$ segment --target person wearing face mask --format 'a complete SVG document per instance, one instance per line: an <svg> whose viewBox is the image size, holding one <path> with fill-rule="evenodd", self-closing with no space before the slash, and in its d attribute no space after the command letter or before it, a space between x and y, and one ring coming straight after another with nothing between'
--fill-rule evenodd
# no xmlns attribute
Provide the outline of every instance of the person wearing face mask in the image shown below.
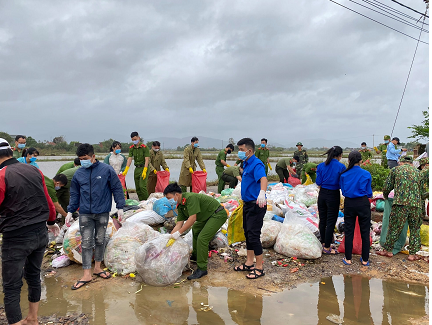
<svg viewBox="0 0 432 325"><path fill-rule="evenodd" d="M209 244L219 230L226 221L228 216L226 211L222 205L215 199L204 194L190 193L183 193L180 187L176 183L167 185L164 191L164 195L173 205L177 204L178 213L176 225L172 231L170 236L172 240L176 240L185 232L192 227L193 241L193 250L191 260L197 261L197 268L193 274L187 277L188 280L198 279L208 274L207 269L208 260Z"/></svg>
<svg viewBox="0 0 432 325"><path fill-rule="evenodd" d="M135 164L134 177L136 192L140 201L147 200L149 195L147 189L148 173L148 169L150 158L150 152L148 147L142 143L140 138L138 132L131 132L131 139L133 143L129 149L129 154L126 167L123 172L123 175L126 176L133 159Z"/></svg>
<svg viewBox="0 0 432 325"><path fill-rule="evenodd" d="M262 137L260 146L255 152L255 156L262 161L265 167L265 171L266 175L268 175L268 171L269 167L271 170L272 168L269 161L269 154L270 156L269 150L267 147L267 139Z"/></svg>
<svg viewBox="0 0 432 325"><path fill-rule="evenodd" d="M45 182L48 192L49 195L54 205L55 209L57 213L60 213L64 221L64 217L65 219L67 215L64 208L59 204L58 199L56 193L57 190L60 190L61 187L67 185L68 181L65 175L61 174L57 175L52 179L44 175Z"/></svg>
<svg viewBox="0 0 432 325"><path fill-rule="evenodd" d="M225 181L223 180L222 179L222 175L224 171L224 167L230 167L230 166L226 161L227 154L231 154L234 150L234 146L232 144L228 144L225 149L221 150L218 155L215 161L216 168L215 166L216 173L218 177L218 193L221 193L224 189L225 185Z"/></svg>
<svg viewBox="0 0 432 325"><path fill-rule="evenodd" d="M82 166L80 165L70 168L64 171L60 174L58 175L64 175L66 178L67 182L64 184L59 184L56 189L56 194L58 201L62 208L66 211L69 204L70 198L70 187L72 179L77 170ZM76 218L78 214L74 213L74 218ZM62 218L62 222L64 223L66 219Z"/></svg>
<svg viewBox="0 0 432 325"><path fill-rule="evenodd" d="M299 160L299 156L295 156L291 159L292 158L282 158L277 162L275 172L276 170L276 173L279 177L279 182L284 183L286 179L287 183L290 175L293 177L298 178L299 178L298 174L293 170L292 166L294 166L295 167Z"/></svg>
<svg viewBox="0 0 432 325"><path fill-rule="evenodd" d="M264 216L267 210L266 191L268 183L264 165L254 154L255 145L252 139L248 138L243 138L237 144L239 149L238 156L243 162L243 170L241 190L241 197L243 201L243 225L246 241L247 255L246 262L241 265L235 267L233 271L245 271L250 273L245 277L248 279L256 279L265 275L263 267L263 251L260 237ZM254 257L257 263L254 266Z"/></svg>
<svg viewBox="0 0 432 325"><path fill-rule="evenodd" d="M366 142L362 142L361 145L361 147L359 151L362 157L362 160L363 162L370 161L370 158L371 160L373 156L371 151L367 148L367 146Z"/></svg>
<svg viewBox="0 0 432 325"><path fill-rule="evenodd" d="M32 148L27 148L22 151L22 157L18 158L17 160L22 163L29 164L38 168L39 170L39 167L36 161L39 154L38 150L36 148L30 147Z"/></svg>
<svg viewBox="0 0 432 325"><path fill-rule="evenodd" d="M160 142L155 140L152 144L152 148L150 151L149 173L149 177L147 187L149 195L150 194L154 193L157 182L157 172L161 170L161 166L165 171L169 172L169 168L165 161L163 154L160 150Z"/></svg>
<svg viewBox="0 0 432 325"><path fill-rule="evenodd" d="M196 136L191 139L191 145L186 147L184 150L184 155L183 162L181 168L178 185L179 184L183 192L187 192L187 187L190 187L190 191L192 192L192 175L196 169L196 161L201 168L206 174L205 164L204 164L200 150L198 147L199 140Z"/></svg>
<svg viewBox="0 0 432 325"><path fill-rule="evenodd" d="M400 144L400 141L398 137L394 137L388 145L386 154L388 167L389 169L393 169L395 167L399 165L399 158L401 157L401 153L407 151L407 149L403 148L397 149L396 146Z"/></svg>
<svg viewBox="0 0 432 325"><path fill-rule="evenodd" d="M387 151L387 147L390 141L390 137L389 135L385 135L384 138L384 143L381 144L376 147L374 147L375 151L377 154L381 154L381 166L387 169L388 168L387 161L386 153Z"/></svg>
<svg viewBox="0 0 432 325"><path fill-rule="evenodd" d="M15 145L13 149L13 157L17 159L21 157L22 157L22 152L26 146L26 136L22 135L17 135L15 138Z"/></svg>
<svg viewBox="0 0 432 325"><path fill-rule="evenodd" d="M118 176L121 173L125 170L127 164L127 160L125 156L121 153L122 147L120 142L118 141L114 141L110 149L110 153L105 157L104 162L104 163L109 165L114 168L115 171Z"/></svg>
<svg viewBox="0 0 432 325"><path fill-rule="evenodd" d="M101 268L101 262L103 259L105 247L105 235L111 209L113 195L118 211L119 222L122 222L124 216L123 209L125 205L125 200L122 185L114 169L109 165L101 163L95 158L94 150L92 145L86 143L80 145L77 149L77 156L80 158L82 167L76 171L72 179L70 187L70 202L67 208L66 226L69 227L73 218L71 214L79 208L79 225L82 238L82 262L84 273L80 280L72 286L72 290L76 290L81 288L92 281L91 264L94 255L95 265L93 274L104 279L108 279L112 276Z"/></svg>

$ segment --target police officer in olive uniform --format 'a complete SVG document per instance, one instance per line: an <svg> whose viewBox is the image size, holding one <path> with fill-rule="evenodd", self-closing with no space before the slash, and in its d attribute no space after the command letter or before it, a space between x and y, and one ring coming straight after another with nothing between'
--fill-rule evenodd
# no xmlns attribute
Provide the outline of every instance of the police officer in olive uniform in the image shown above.
<svg viewBox="0 0 432 325"><path fill-rule="evenodd" d="M78 166L71 168L64 171L60 174L58 175L65 175L67 179L67 181L66 185L61 185L59 190L58 188L56 191L56 193L58 200L59 203L64 210L67 211L67 206L69 205L70 195L70 187L72 179L75 173L81 166Z"/></svg>
<svg viewBox="0 0 432 325"><path fill-rule="evenodd" d="M238 182L242 180L241 176L243 172L242 164L241 162L240 166L232 166L225 169L221 177L222 180L229 183L229 188L234 188L237 186Z"/></svg>
<svg viewBox="0 0 432 325"><path fill-rule="evenodd" d="M384 143L380 144L376 147L374 147L376 153L382 155L381 162L381 166L387 169L388 169L386 153L387 153L387 147L390 141L390 137L389 135L385 135L384 138Z"/></svg>
<svg viewBox="0 0 432 325"><path fill-rule="evenodd" d="M147 186L149 195L155 192L155 188L157 183L157 172L161 170L161 166L165 171L169 172L169 168L165 161L163 154L160 150L160 142L155 140L152 144L152 148L150 151L149 174L148 182Z"/></svg>
<svg viewBox="0 0 432 325"><path fill-rule="evenodd" d="M230 167L230 166L226 161L227 154L231 154L234 149L234 147L232 144L228 144L225 149L221 150L218 155L215 161L216 168L215 166L216 173L218 177L218 193L221 193L225 186L225 181L222 180L222 175L224 171L224 167Z"/></svg>
<svg viewBox="0 0 432 325"><path fill-rule="evenodd" d="M296 156L300 157L299 158L299 160L296 165L296 174L299 176L301 176L302 169L304 164L307 163L308 163L309 157L308 159L308 155L305 149L303 149L303 144L300 142L299 141L296 145L298 149L294 152L293 157Z"/></svg>
<svg viewBox="0 0 432 325"><path fill-rule="evenodd" d="M191 140L191 145L186 147L184 150L184 157L183 162L181 168L179 180L179 184L183 192L186 192L189 185L191 192L192 190L192 175L195 170L196 172L196 165L195 160L202 170L206 173L205 164L204 164L200 150L198 146L199 141L197 137L193 137Z"/></svg>
<svg viewBox="0 0 432 325"><path fill-rule="evenodd" d="M268 173L268 171L269 167L272 171L272 168L269 161L269 154L270 156L269 150L267 147L267 139L262 137L260 146L255 152L255 156L262 161L265 167L265 172L267 177Z"/></svg>
<svg viewBox="0 0 432 325"><path fill-rule="evenodd" d="M171 239L176 240L191 227L193 236L193 251L191 259L197 261L198 268L192 275L188 276L189 280L201 278L203 276L207 275L207 271L209 244L221 227L226 221L228 216L226 211L222 205L215 199L204 194L190 193L183 193L180 187L176 183L167 185L164 191L164 194L168 200L178 204L178 210L177 223L171 233Z"/></svg>
<svg viewBox="0 0 432 325"><path fill-rule="evenodd" d="M311 163L307 162L309 163L304 164L302 168L301 177L302 184L303 184L306 182L307 178L306 174L310 176L313 183L317 182L316 181L316 174L317 164L310 162Z"/></svg>
<svg viewBox="0 0 432 325"><path fill-rule="evenodd" d="M148 196L147 186L148 174L148 169L150 158L150 152L148 147L140 142L140 138L138 132L132 132L131 137L133 144L129 149L129 155L126 167L123 173L124 176L126 176L133 158L135 166L134 176L135 186L139 201L147 200Z"/></svg>
<svg viewBox="0 0 432 325"><path fill-rule="evenodd" d="M23 150L26 146L26 137L23 135L17 135L15 138L15 145L13 149L13 158L19 159L18 158L22 157L22 152Z"/></svg>

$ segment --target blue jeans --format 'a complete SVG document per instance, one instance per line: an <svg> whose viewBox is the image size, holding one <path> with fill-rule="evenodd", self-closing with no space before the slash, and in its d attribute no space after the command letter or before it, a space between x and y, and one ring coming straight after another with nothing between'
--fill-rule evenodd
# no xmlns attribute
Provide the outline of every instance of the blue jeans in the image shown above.
<svg viewBox="0 0 432 325"><path fill-rule="evenodd" d="M79 219L80 232L82 237L82 259L83 269L91 269L92 258L93 256L93 250L94 252L94 258L96 262L100 262L103 260L105 245L105 238L106 230L109 219L109 213L102 213L100 214L80 214Z"/></svg>

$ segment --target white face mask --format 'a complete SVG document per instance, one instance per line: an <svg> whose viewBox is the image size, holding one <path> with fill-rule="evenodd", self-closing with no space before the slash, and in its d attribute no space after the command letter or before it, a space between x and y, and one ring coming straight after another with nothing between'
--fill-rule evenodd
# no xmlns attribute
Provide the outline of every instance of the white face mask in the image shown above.
<svg viewBox="0 0 432 325"><path fill-rule="evenodd" d="M362 150L363 148L363 150L367 148L365 147L361 147Z"/></svg>
<svg viewBox="0 0 432 325"><path fill-rule="evenodd" d="M161 149L152 149L156 152L157 152Z"/></svg>

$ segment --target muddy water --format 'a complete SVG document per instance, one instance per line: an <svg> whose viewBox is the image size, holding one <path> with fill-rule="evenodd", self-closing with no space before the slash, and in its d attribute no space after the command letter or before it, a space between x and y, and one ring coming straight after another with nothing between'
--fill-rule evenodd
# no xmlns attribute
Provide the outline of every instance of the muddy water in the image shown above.
<svg viewBox="0 0 432 325"><path fill-rule="evenodd" d="M429 313L428 287L418 285L384 281L357 276L335 276L331 278L323 278L320 282L303 284L294 289L266 296L257 296L219 287L202 287L197 283L186 282L174 287L159 287L144 286L140 292L141 284L131 281L111 280L111 285L102 281L90 285L86 288L78 291L71 291L69 285L70 279L58 277L44 279L42 299L40 310L40 315L48 315L52 314L63 315L74 312L85 312L93 324L239 324L333 324L327 318L332 315L333 319L337 321L338 317L346 324L407 324L410 318L417 319ZM26 291L24 288L22 296L23 315L26 315ZM212 307L207 311L202 310L207 305Z"/></svg>

